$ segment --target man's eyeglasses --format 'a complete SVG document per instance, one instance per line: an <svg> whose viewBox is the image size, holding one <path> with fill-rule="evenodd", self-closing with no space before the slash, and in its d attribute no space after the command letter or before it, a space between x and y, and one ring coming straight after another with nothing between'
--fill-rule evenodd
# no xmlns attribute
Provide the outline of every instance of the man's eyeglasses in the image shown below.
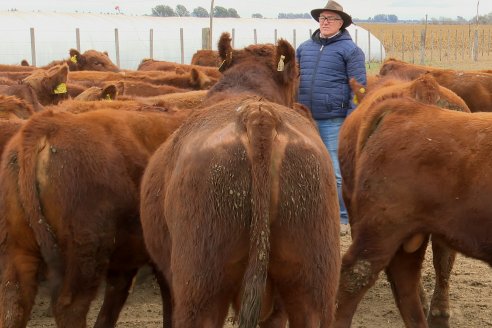
<svg viewBox="0 0 492 328"><path fill-rule="evenodd" d="M320 16L319 18L319 22L322 23L326 22L330 23L341 20L343 19L335 17L329 16L331 17Z"/></svg>

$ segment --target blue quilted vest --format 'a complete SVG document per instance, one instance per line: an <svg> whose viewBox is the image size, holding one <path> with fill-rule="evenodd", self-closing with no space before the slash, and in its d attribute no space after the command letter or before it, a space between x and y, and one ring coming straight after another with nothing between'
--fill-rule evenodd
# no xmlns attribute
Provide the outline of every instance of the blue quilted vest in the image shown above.
<svg viewBox="0 0 492 328"><path fill-rule="evenodd" d="M313 34L311 38L300 45L297 50L297 59L300 66L300 80L298 94L298 101L310 108L314 119L319 120L340 117L346 117L355 107L352 101L353 96L348 82L352 76L360 83L366 85L365 57L363 52L352 40L348 31L344 30L336 36L330 39L320 38L320 32L318 28Z"/></svg>

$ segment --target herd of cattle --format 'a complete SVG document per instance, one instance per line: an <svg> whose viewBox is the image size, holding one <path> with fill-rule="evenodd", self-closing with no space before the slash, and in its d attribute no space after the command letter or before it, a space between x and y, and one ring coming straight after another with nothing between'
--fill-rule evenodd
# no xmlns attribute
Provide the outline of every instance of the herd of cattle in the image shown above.
<svg viewBox="0 0 492 328"><path fill-rule="evenodd" d="M492 81L492 71L454 71L415 65L392 59L385 60L378 76L369 76L367 87L350 80L358 108L346 120L340 134L339 155L343 178L343 197L349 211L352 243L342 259L340 255L339 214L335 179L330 159L307 108L295 102L298 73L294 49L287 41L233 49L227 32L220 37L217 52L198 51L190 65L144 59L137 71L120 71L105 54L91 49L82 54L72 48L68 59L37 68L23 65L0 65L0 318L1 328L26 327L40 281L50 286L52 313L58 327L85 328L87 312L103 280L106 294L94 327L114 327L139 268L151 265L162 294L163 327L222 327L231 305L241 328L281 328L348 327L364 293L374 284L380 272L385 269L397 305L406 327L449 327L449 278L456 251L492 264L492 207L488 196L492 194L492 113ZM420 270L431 235L437 284L429 308L420 281Z"/></svg>

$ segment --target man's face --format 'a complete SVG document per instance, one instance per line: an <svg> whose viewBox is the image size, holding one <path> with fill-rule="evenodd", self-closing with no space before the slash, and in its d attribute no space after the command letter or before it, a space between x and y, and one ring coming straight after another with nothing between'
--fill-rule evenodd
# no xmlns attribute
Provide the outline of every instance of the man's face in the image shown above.
<svg viewBox="0 0 492 328"><path fill-rule="evenodd" d="M337 33L340 29L343 24L343 20L341 18L337 13L330 11L322 11L319 17L320 31L323 37L329 37Z"/></svg>

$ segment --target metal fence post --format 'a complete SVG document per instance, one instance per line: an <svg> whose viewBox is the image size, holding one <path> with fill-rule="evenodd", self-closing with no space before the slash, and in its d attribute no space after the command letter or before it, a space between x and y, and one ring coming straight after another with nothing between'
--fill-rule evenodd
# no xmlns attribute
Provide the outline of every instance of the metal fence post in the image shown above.
<svg viewBox="0 0 492 328"><path fill-rule="evenodd" d="M149 58L153 59L153 54L154 50L153 45L154 47L154 38L153 29L150 29L149 42L150 42L149 47Z"/></svg>
<svg viewBox="0 0 492 328"><path fill-rule="evenodd" d="M34 28L30 28L31 47L31 54L32 62L32 66L37 66L36 63L36 55L35 38L35 32Z"/></svg>
<svg viewBox="0 0 492 328"><path fill-rule="evenodd" d="M184 64L184 32L183 28L180 28L180 43L181 59L181 64Z"/></svg>
<svg viewBox="0 0 492 328"><path fill-rule="evenodd" d="M119 35L118 30L119 29L115 28L115 42L116 58L117 66L120 67L120 61L119 44Z"/></svg>
<svg viewBox="0 0 492 328"><path fill-rule="evenodd" d="M76 47L77 51L81 52L80 51L81 47L80 46L80 29L78 28L76 28Z"/></svg>

